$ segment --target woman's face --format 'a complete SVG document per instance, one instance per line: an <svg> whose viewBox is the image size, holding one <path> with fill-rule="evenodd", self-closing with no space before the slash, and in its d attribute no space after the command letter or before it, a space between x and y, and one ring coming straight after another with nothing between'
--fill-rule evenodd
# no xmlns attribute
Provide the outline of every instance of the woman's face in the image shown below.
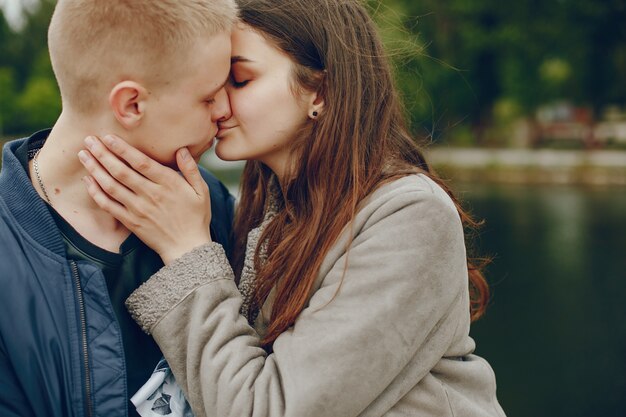
<svg viewBox="0 0 626 417"><path fill-rule="evenodd" d="M299 130L308 120L309 105L313 100L314 93L296 93L293 84L292 70L293 64L290 58L265 38L246 25L239 23L233 30L232 36L231 81L227 87L233 116L219 123L218 140L215 153L223 160L257 160L263 162L280 177L284 174L289 162L289 145Z"/></svg>

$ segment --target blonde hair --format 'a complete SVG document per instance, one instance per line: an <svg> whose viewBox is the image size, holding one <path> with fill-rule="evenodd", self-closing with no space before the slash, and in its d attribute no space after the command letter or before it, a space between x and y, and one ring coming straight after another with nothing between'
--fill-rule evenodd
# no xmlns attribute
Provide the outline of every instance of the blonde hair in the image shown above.
<svg viewBox="0 0 626 417"><path fill-rule="evenodd" d="M191 57L191 48L199 42L230 28L236 18L237 10L233 0L58 0L49 28L48 37L49 50L54 72L58 82L64 106L82 113L93 112L107 97L108 90L118 82L130 78L136 81L152 85L167 84L184 65L185 61Z"/></svg>

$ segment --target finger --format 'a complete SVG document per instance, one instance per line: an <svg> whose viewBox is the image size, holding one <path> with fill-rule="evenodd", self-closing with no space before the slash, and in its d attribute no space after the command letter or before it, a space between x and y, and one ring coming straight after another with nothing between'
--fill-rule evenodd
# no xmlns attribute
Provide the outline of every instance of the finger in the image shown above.
<svg viewBox="0 0 626 417"><path fill-rule="evenodd" d="M84 150L79 152L79 159L92 178L98 185L100 190L107 194L111 198L127 207L133 207L136 205L136 201L139 197L110 175L88 151Z"/></svg>
<svg viewBox="0 0 626 417"><path fill-rule="evenodd" d="M125 161L136 171L153 182L160 184L172 176L176 174L173 170L160 164L126 142L121 138L114 135L105 135L102 141L107 148L113 153Z"/></svg>
<svg viewBox="0 0 626 417"><path fill-rule="evenodd" d="M128 228L131 223L128 210L120 203L112 199L105 193L94 179L88 175L82 178L88 193L94 201L101 209L110 214L124 224Z"/></svg>
<svg viewBox="0 0 626 417"><path fill-rule="evenodd" d="M178 168L184 177L198 195L203 195L208 194L208 187L201 174L197 164L191 155L187 148L182 148L177 151L176 156Z"/></svg>
<svg viewBox="0 0 626 417"><path fill-rule="evenodd" d="M115 179L136 193L146 190L150 185L150 181L135 171L127 165L108 149L97 137L91 136L85 138L84 143L89 150L89 154L96 159L98 164L108 172Z"/></svg>

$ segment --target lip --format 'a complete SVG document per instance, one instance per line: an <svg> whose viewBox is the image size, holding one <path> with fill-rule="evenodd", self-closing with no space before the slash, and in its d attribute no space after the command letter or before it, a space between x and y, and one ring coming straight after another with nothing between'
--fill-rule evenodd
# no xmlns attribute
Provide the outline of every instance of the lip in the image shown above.
<svg viewBox="0 0 626 417"><path fill-rule="evenodd" d="M217 134L215 135L218 139L222 137L226 132L238 126L235 125L231 126L221 126L220 124Z"/></svg>

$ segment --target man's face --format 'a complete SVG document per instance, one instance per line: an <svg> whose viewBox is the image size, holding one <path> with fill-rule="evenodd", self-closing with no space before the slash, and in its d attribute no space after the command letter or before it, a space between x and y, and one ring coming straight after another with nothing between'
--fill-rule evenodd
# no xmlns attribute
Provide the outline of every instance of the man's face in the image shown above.
<svg viewBox="0 0 626 417"><path fill-rule="evenodd" d="M136 136L135 146L148 155L161 163L172 167L176 166L175 159L175 152L182 147L188 147L194 158L198 160L202 154L212 146L217 130L217 121L230 118L230 105L224 87L229 78L231 45L230 32L224 32L197 44L189 55L188 62L172 64L182 65L183 70L179 72L179 76L172 79L170 85L153 92L145 104L145 114Z"/></svg>

